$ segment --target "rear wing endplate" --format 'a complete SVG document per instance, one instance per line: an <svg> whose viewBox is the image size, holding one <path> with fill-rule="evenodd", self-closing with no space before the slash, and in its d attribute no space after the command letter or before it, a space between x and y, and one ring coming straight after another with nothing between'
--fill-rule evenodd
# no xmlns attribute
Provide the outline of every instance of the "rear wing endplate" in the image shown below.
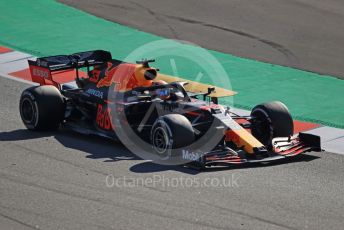
<svg viewBox="0 0 344 230"><path fill-rule="evenodd" d="M103 50L95 50L93 51L89 51L71 54L72 55L61 55L45 57L38 58L34 61L32 60L28 60L30 71L31 76L33 81L38 83L41 85L53 85L59 88L59 84L52 79L53 72L59 72L72 69L76 69L76 76L78 79L78 69L84 67L90 68L91 66L100 65L112 60L111 53Z"/></svg>

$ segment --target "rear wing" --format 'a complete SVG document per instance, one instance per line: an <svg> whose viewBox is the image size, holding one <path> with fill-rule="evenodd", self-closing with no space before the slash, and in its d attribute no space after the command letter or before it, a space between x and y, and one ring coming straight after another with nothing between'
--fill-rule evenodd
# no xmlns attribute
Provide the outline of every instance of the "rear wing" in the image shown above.
<svg viewBox="0 0 344 230"><path fill-rule="evenodd" d="M34 61L32 60L28 60L31 75L33 82L39 83L41 85L53 85L59 88L59 84L53 79L53 73L60 73L64 71L68 71L72 69L76 69L76 78L79 79L79 73L78 69L85 67L89 70L88 68L92 66L100 65L112 60L111 53L106 51L100 50L96 50L92 51L89 51L71 54L72 55L61 55L53 56L38 58Z"/></svg>

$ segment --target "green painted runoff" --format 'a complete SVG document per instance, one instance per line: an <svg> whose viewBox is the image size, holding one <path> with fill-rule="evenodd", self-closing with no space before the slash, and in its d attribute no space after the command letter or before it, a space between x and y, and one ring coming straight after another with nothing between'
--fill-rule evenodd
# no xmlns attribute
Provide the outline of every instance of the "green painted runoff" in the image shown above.
<svg viewBox="0 0 344 230"><path fill-rule="evenodd" d="M59 3L53 0L18 0L12 1L0 0L0 44L18 50L38 56L45 56L59 54L67 54L75 52L96 49L110 50L114 58L134 61L139 58L158 58L154 66L159 67L162 73L181 76L186 79L195 80L231 89L240 93L232 100L223 98L222 102L241 108L249 109L259 103L274 100L279 100L285 103L290 109L295 119L313 122L335 127L344 128L344 81L330 76L326 76L290 68L237 57L232 55L206 49L206 56L204 50L191 44L187 44L174 41L167 41L166 43L173 46L165 49L154 48L155 42L163 41L164 38L111 22ZM207 58L209 54L216 59ZM223 72L217 70L224 68Z"/></svg>

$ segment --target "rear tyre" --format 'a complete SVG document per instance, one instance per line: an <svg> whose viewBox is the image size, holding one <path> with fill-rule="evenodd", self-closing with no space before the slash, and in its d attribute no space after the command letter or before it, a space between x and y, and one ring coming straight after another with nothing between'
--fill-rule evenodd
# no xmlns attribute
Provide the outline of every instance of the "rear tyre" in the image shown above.
<svg viewBox="0 0 344 230"><path fill-rule="evenodd" d="M193 143L195 139L194 131L190 122L185 116L178 114L169 114L160 117L156 120L152 127L151 132L151 143L153 147L154 151L159 157L160 159L165 160L169 159L172 155L172 150L175 149L187 146Z"/></svg>
<svg viewBox="0 0 344 230"><path fill-rule="evenodd" d="M261 104L254 107L251 112L252 122L251 130L253 135L263 144L270 147L272 143L271 142L273 138L278 137L288 137L292 135L294 130L293 121L292 117L287 107L283 103L278 101L273 101L275 102L270 102Z"/></svg>
<svg viewBox="0 0 344 230"><path fill-rule="evenodd" d="M53 86L35 86L24 90L21 96L20 100L19 107L21 118L25 126L30 130L53 130L57 129L63 120L65 108L64 101L63 97L57 88Z"/></svg>

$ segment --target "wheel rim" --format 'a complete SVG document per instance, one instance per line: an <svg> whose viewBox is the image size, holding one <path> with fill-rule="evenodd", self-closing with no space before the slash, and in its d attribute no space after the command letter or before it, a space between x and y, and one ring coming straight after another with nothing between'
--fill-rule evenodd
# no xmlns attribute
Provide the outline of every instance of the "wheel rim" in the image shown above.
<svg viewBox="0 0 344 230"><path fill-rule="evenodd" d="M168 149L169 145L169 138L167 133L165 129L161 127L157 127L154 131L153 136L153 146L156 152L160 155L165 155Z"/></svg>
<svg viewBox="0 0 344 230"><path fill-rule="evenodd" d="M267 115L262 112L258 111L255 111L252 115L254 118L252 130L252 134L260 141L265 145L267 145L271 144L270 141L272 140L273 134L273 130L271 126L271 123Z"/></svg>
<svg viewBox="0 0 344 230"><path fill-rule="evenodd" d="M32 123L35 117L35 111L34 106L32 102L32 101L27 98L24 98L21 105L22 118L25 123Z"/></svg>

